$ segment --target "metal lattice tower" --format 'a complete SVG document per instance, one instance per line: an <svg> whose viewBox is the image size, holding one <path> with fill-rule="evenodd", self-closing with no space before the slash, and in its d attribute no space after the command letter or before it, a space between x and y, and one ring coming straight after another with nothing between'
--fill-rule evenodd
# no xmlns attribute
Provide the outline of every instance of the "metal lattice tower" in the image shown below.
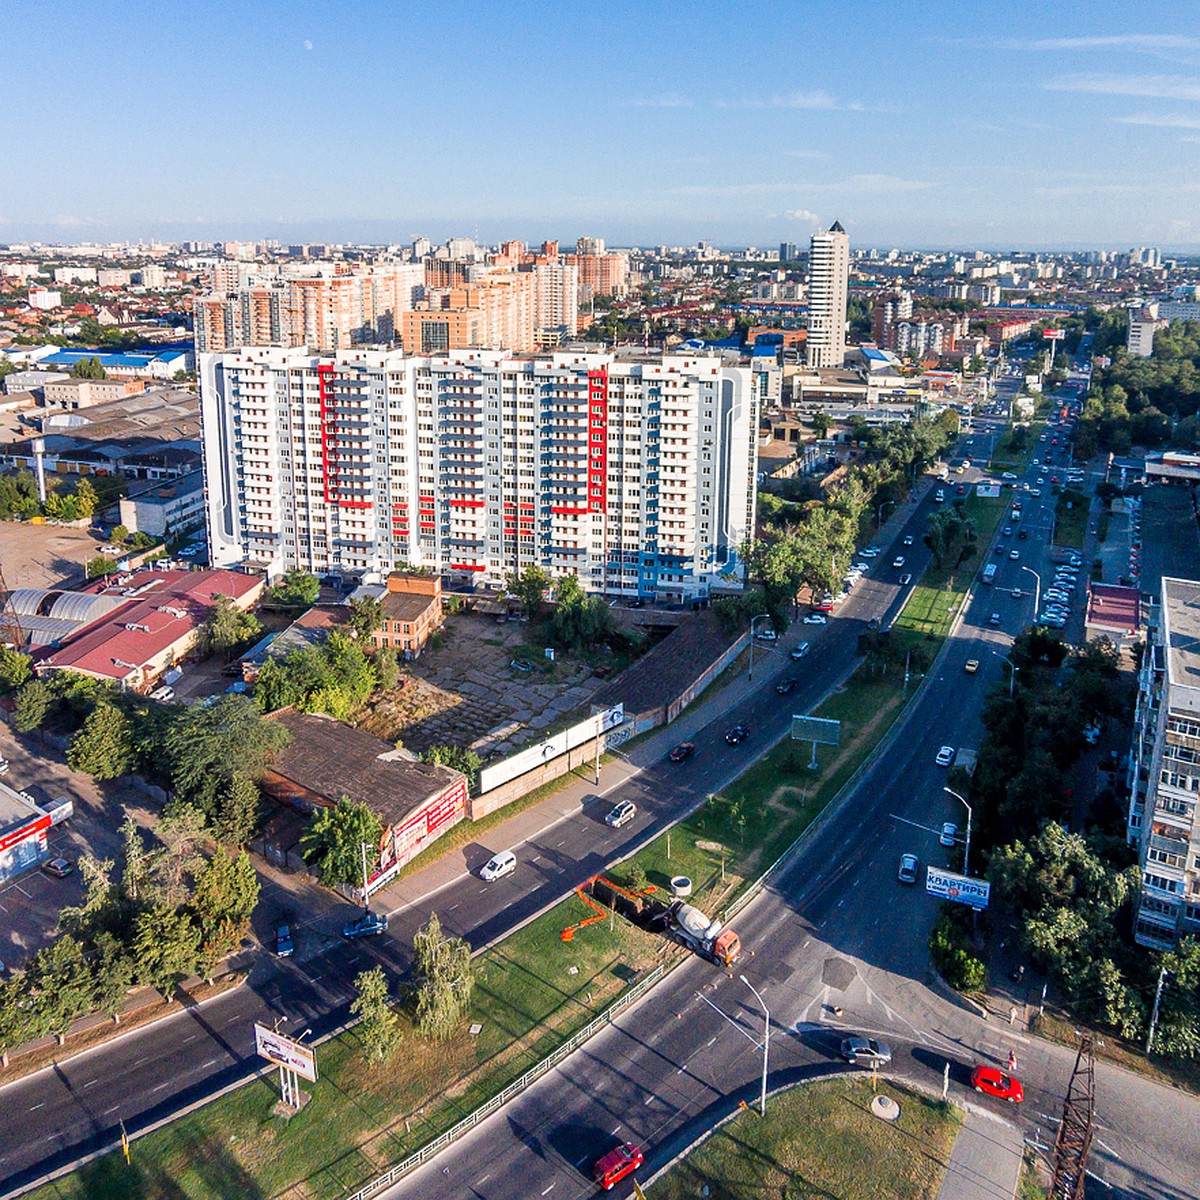
<svg viewBox="0 0 1200 1200"><path fill-rule="evenodd" d="M1053 1154L1053 1172L1049 1195L1050 1200L1083 1200L1086 1168L1093 1136L1095 1074L1091 1035L1084 1035L1081 1040L1073 1073L1069 1084Z"/></svg>
<svg viewBox="0 0 1200 1200"><path fill-rule="evenodd" d="M24 648L25 636L18 616L12 604L11 594L3 575L2 567L0 567L0 643L10 644L14 648L20 650Z"/></svg>

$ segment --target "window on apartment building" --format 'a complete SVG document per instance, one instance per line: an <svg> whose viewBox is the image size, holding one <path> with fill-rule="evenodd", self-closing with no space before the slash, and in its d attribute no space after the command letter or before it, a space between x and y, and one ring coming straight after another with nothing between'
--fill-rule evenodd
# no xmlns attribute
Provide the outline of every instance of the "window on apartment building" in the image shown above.
<svg viewBox="0 0 1200 1200"><path fill-rule="evenodd" d="M1185 907L1185 915L1188 920L1194 922L1200 922L1200 905L1196 904L1187 904Z"/></svg>
<svg viewBox="0 0 1200 1200"><path fill-rule="evenodd" d="M1161 783L1186 791L1200 791L1200 777L1182 774L1163 769L1160 777Z"/></svg>
<svg viewBox="0 0 1200 1200"><path fill-rule="evenodd" d="M1147 871L1143 877L1146 884L1172 894L1182 894L1183 886L1182 881L1172 879Z"/></svg>

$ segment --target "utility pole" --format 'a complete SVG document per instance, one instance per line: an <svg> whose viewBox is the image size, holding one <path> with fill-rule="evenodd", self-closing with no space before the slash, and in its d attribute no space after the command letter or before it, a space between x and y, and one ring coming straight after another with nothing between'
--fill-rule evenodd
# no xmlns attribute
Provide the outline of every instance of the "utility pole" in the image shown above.
<svg viewBox="0 0 1200 1200"><path fill-rule="evenodd" d="M753 993L763 1009L764 1017L763 1062L760 1102L760 1115L765 1117L765 1110L767 1086L769 1041L770 1035L770 1014L765 1002L760 994L743 974L738 977Z"/></svg>
<svg viewBox="0 0 1200 1200"><path fill-rule="evenodd" d="M1094 1129L1094 1062L1091 1037L1085 1035L1081 1041L1074 1070L1069 1084L1054 1148L1052 1179L1049 1194L1050 1200L1083 1200L1085 1193L1086 1170Z"/></svg>
<svg viewBox="0 0 1200 1200"><path fill-rule="evenodd" d="M766 613L760 613L751 618L750 625L750 641L749 652L748 681L752 681L753 677L753 665L755 630L755 622L769 615Z"/></svg>
<svg viewBox="0 0 1200 1200"><path fill-rule="evenodd" d="M1153 1041L1156 1031L1159 1015L1161 998L1167 974L1166 967L1161 967L1159 974L1154 1002L1145 1051L1148 1055L1151 1051Z"/></svg>
<svg viewBox="0 0 1200 1200"><path fill-rule="evenodd" d="M368 843L362 842L360 845L362 864L364 916L369 910L368 874L367 859L367 849Z"/></svg>

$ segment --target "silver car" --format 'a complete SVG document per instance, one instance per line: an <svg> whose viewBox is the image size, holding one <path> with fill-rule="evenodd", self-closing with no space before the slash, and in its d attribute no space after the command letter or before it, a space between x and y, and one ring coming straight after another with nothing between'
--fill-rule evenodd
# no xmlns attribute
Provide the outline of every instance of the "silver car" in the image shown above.
<svg viewBox="0 0 1200 1200"><path fill-rule="evenodd" d="M880 1066L889 1064L892 1059L892 1052L887 1043L874 1038L852 1037L843 1040L840 1047L841 1056L851 1065Z"/></svg>

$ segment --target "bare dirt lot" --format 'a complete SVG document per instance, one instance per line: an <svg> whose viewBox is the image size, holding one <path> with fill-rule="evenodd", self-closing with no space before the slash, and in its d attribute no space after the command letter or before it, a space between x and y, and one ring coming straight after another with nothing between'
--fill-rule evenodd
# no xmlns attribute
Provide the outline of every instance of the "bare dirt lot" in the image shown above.
<svg viewBox="0 0 1200 1200"><path fill-rule="evenodd" d="M52 524L36 525L26 522L0 521L0 562L9 589L54 587L67 582L77 583L83 579L83 565L98 554L101 542L87 529Z"/></svg>
<svg viewBox="0 0 1200 1200"><path fill-rule="evenodd" d="M448 618L442 647L429 649L403 672L400 686L374 704L372 712L360 726L389 741L402 741L405 747L418 753L439 742L470 746L483 753L503 753L540 736L542 732L578 710L585 714L590 699L604 683L593 676L591 664L560 656L551 663L527 645L528 624L514 620L499 624L494 617L462 612ZM528 664L528 671L512 666L514 660Z"/></svg>

